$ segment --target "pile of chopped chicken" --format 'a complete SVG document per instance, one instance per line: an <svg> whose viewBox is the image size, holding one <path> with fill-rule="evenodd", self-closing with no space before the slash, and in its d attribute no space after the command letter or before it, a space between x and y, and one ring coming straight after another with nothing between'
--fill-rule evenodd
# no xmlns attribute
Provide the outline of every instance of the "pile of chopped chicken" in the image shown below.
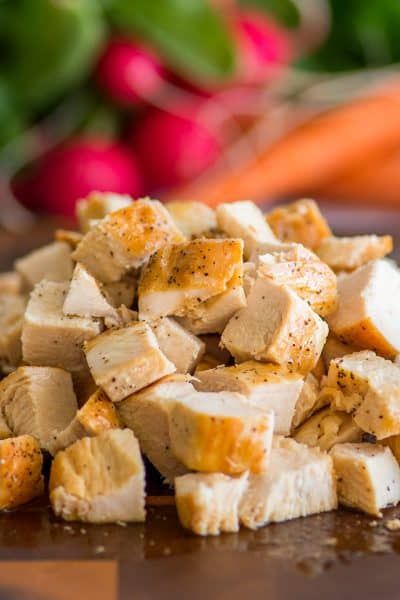
<svg viewBox="0 0 400 600"><path fill-rule="evenodd" d="M275 209L265 216L251 201L222 204L215 210L196 202L162 204L154 200L95 193L78 203L79 232L57 231L54 242L15 261L15 271L0 275L0 361L3 377L0 384L0 508L12 508L43 494L46 486L42 472L43 452L53 456L48 490L54 512L64 519L99 523L145 520L145 455L173 489L181 525L201 536L237 531L240 525L253 528L335 509L339 503L379 517L383 508L400 502L400 298L400 269L384 257L393 249L390 236L335 237L314 201L302 200Z"/></svg>

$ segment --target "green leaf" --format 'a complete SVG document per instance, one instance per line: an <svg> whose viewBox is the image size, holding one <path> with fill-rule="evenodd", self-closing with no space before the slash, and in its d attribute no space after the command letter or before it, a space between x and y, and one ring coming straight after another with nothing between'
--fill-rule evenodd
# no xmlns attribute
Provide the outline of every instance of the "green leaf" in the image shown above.
<svg viewBox="0 0 400 600"><path fill-rule="evenodd" d="M235 59L233 42L223 21L217 12L204 0L114 0L110 12L111 19L119 29L139 36L150 43L175 70L182 72L188 77L211 81L226 79L234 70Z"/></svg>
<svg viewBox="0 0 400 600"><path fill-rule="evenodd" d="M270 15L287 28L295 28L299 25L300 19L298 8L296 6L291 0L241 0L241 4L245 6L253 6L260 9Z"/></svg>
<svg viewBox="0 0 400 600"><path fill-rule="evenodd" d="M23 120L17 110L15 101L7 84L4 80L0 78L0 148L12 139L21 131L23 124Z"/></svg>
<svg viewBox="0 0 400 600"><path fill-rule="evenodd" d="M0 5L0 68L12 86L17 100L29 111L40 110L63 95L71 88L87 76L96 57L103 36L104 26L103 19L97 3L93 0L4 0Z"/></svg>

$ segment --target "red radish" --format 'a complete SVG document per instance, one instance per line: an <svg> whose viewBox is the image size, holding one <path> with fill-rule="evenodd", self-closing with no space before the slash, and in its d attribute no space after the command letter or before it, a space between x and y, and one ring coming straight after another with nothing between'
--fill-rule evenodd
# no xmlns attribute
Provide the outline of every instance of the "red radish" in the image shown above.
<svg viewBox="0 0 400 600"><path fill-rule="evenodd" d="M124 106L129 106L140 103L154 96L161 88L164 82L164 68L156 56L149 50L128 39L122 38L115 38L110 40L98 63L96 71L96 79L99 86L108 96L118 104Z"/></svg>
<svg viewBox="0 0 400 600"><path fill-rule="evenodd" d="M74 215L76 201L94 191L106 191L129 194L134 197L140 195L142 191L142 180L137 163L130 150L121 144L97 138L89 138L80 139L76 138L69 141L44 155L25 177L15 183L13 189L16 196L25 206L42 211L69 216Z"/></svg>
<svg viewBox="0 0 400 600"><path fill-rule="evenodd" d="M205 122L204 115L201 111L201 101L173 107L173 113L159 109L151 108L135 126L131 135L131 142L141 164L151 189L160 189L181 183L198 175L212 163L216 160L220 153L220 140L211 123Z"/></svg>

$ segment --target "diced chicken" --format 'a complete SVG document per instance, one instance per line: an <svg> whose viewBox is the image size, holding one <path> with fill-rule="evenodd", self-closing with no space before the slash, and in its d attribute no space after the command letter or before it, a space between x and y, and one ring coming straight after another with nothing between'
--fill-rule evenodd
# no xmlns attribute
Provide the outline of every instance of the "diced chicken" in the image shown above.
<svg viewBox="0 0 400 600"><path fill-rule="evenodd" d="M230 289L233 280L236 286L241 284L242 268L242 252L243 244L241 240L231 239L198 239L185 243L165 246L153 255L147 265L143 270L139 285L139 315L141 319L156 319L162 316L183 316L206 301Z"/></svg>
<svg viewBox="0 0 400 600"><path fill-rule="evenodd" d="M243 263L243 287L246 297L249 294L252 288L257 277L257 272L256 263L249 261Z"/></svg>
<svg viewBox="0 0 400 600"><path fill-rule="evenodd" d="M48 450L55 431L59 431L63 429L71 422L78 408L73 388L71 375L61 369L50 367L30 367L22 366L8 376L0 382L0 410L8 426L15 435L29 434L36 438L42 448Z"/></svg>
<svg viewBox="0 0 400 600"><path fill-rule="evenodd" d="M324 406L324 404L320 398L320 385L318 379L310 372L306 377L296 404L295 407L295 412L293 417L291 426L292 430L298 427L302 423L308 419L311 415Z"/></svg>
<svg viewBox="0 0 400 600"><path fill-rule="evenodd" d="M2 293L0 296L0 362L3 367L15 367L20 363L22 356L21 338L23 318L26 306L26 300L23 296L12 293Z"/></svg>
<svg viewBox="0 0 400 600"><path fill-rule="evenodd" d="M391 236L362 235L351 237L331 237L324 239L316 251L319 257L335 271L351 271L373 260L382 258L393 251L393 241Z"/></svg>
<svg viewBox="0 0 400 600"><path fill-rule="evenodd" d="M361 441L363 432L357 425L351 415L340 411L325 408L312 416L301 425L294 433L294 440L312 447L318 447L322 450L328 451L335 445L339 443L350 442L357 442Z"/></svg>
<svg viewBox="0 0 400 600"><path fill-rule="evenodd" d="M200 391L210 391L214 392L227 391L237 392L245 396L249 404L264 410L272 410L275 415L275 425L274 434L289 435L295 410L303 385L303 378L300 374L288 371L285 367L253 361L248 361L238 365L226 367L219 367L198 373L194 382L194 387Z"/></svg>
<svg viewBox="0 0 400 600"><path fill-rule="evenodd" d="M99 317L118 320L118 316L112 301L107 292L101 285L81 264L77 263L74 270L73 275L63 306L63 313L66 315L94 318Z"/></svg>
<svg viewBox="0 0 400 600"><path fill-rule="evenodd" d="M51 503L55 514L69 521L84 521L96 523L109 523L119 521L137 521L141 522L145 520L145 473L138 442L130 429L112 429L92 438L87 437L79 440L65 450L58 453L52 464L49 487Z"/></svg>
<svg viewBox="0 0 400 600"><path fill-rule="evenodd" d="M243 495L239 510L240 522L251 529L256 529L269 523L286 521L292 519L332 510L337 508L336 482L331 457L315 448L310 448L287 438L276 438L274 443L267 471L259 475L250 475L247 489Z"/></svg>
<svg viewBox="0 0 400 600"><path fill-rule="evenodd" d="M340 358L358 351L356 347L341 341L333 335L329 334L322 352L322 357L326 370L328 370L330 365L331 361L337 358Z"/></svg>
<svg viewBox="0 0 400 600"><path fill-rule="evenodd" d="M169 212L175 224L185 237L189 239L202 236L204 234L216 229L217 225L215 211L202 202L186 201L173 201L165 204L165 206Z"/></svg>
<svg viewBox="0 0 400 600"><path fill-rule="evenodd" d="M6 439L14 436L12 432L8 426L2 414L0 414L0 440Z"/></svg>
<svg viewBox="0 0 400 600"><path fill-rule="evenodd" d="M334 446L331 452L337 477L337 483L339 503L358 509L378 517L382 516L381 509L396 504L400 501L400 468L390 449L379 445L366 443L356 444L347 443Z"/></svg>
<svg viewBox="0 0 400 600"><path fill-rule="evenodd" d="M115 328L122 328L134 322L138 321L138 312L127 308L123 304L120 307L116 309L116 315L107 317L104 318L104 324L106 329Z"/></svg>
<svg viewBox="0 0 400 600"><path fill-rule="evenodd" d="M223 363L214 356L208 353L204 354L202 358L198 364L194 373L194 377L197 377L197 374L203 371L207 370L212 369L218 366L224 365L224 363Z"/></svg>
<svg viewBox="0 0 400 600"><path fill-rule="evenodd" d="M108 214L126 207L132 204L132 198L128 195L123 195L106 192L93 192L86 198L78 201L76 207L76 214L80 228L83 233L87 233L91 227L91 222L102 219Z"/></svg>
<svg viewBox="0 0 400 600"><path fill-rule="evenodd" d="M189 380L181 375L172 375L162 379L156 383L130 396L118 404L118 412L124 424L133 430L140 443L141 450L160 473L167 482L173 485L174 478L187 472L187 468L172 454L169 430L169 414L173 405L178 399L194 392L194 389Z"/></svg>
<svg viewBox="0 0 400 600"><path fill-rule="evenodd" d="M186 528L199 535L217 535L223 532L237 532L239 528L239 504L247 485L247 473L235 478L220 473L196 474L184 475L175 479L175 494L177 511L181 524Z"/></svg>
<svg viewBox="0 0 400 600"><path fill-rule="evenodd" d="M71 256L71 247L66 243L57 241L42 247L15 261L15 269L22 277L27 287L32 288L38 283L44 279L51 281L62 282L67 281L72 277L73 263Z"/></svg>
<svg viewBox="0 0 400 600"><path fill-rule="evenodd" d="M172 318L165 317L151 323L151 327L157 339L160 349L171 362L175 365L177 373L192 373L203 355L205 351L205 344L197 337L188 331Z"/></svg>
<svg viewBox="0 0 400 600"><path fill-rule="evenodd" d="M328 328L325 322L296 294L286 286L281 286L268 279L259 278L255 283L247 299L247 307L240 310L228 323L222 335L221 342L239 362L252 359L284 365L288 365L305 374L314 368L319 358L327 336Z"/></svg>
<svg viewBox="0 0 400 600"><path fill-rule="evenodd" d="M86 366L85 358L82 347L84 341L92 338L100 333L101 327L99 320L82 317L63 315L63 306L68 290L68 283L62 283L43 281L36 285L32 293L25 313L22 334L22 346L23 358L25 362L32 365L61 367L71 371L80 371Z"/></svg>
<svg viewBox="0 0 400 600"><path fill-rule="evenodd" d="M182 242L183 236L175 226L169 213L160 202L148 199L142 199L136 201L128 206L107 215L91 230L84 237L73 254L73 258L84 265L96 279L105 283L115 282L120 280L128 271L142 266L152 254L166 244Z"/></svg>
<svg viewBox="0 0 400 600"><path fill-rule="evenodd" d="M84 437L97 435L110 429L119 428L121 424L114 404L108 398L102 390L98 389L92 394L81 408L77 412L75 416L65 429L53 434L52 438L49 445L49 450L53 455L69 446L76 441Z"/></svg>
<svg viewBox="0 0 400 600"><path fill-rule="evenodd" d="M247 201L239 201L230 203L223 203L217 206L216 213L218 227L228 235L228 236L242 238L244 242L244 255L248 259L257 245L266 242L275 242L276 238L266 221L261 211L253 202Z"/></svg>
<svg viewBox="0 0 400 600"><path fill-rule="evenodd" d="M268 464L274 426L274 415L272 411L266 411L249 405L242 395L232 392L206 393L196 392L177 401L171 409L169 417L169 426L172 450L175 455L188 469L206 472L220 472L232 475L239 474L247 470L257 473L264 471Z"/></svg>
<svg viewBox="0 0 400 600"><path fill-rule="evenodd" d="M392 358L400 351L400 270L388 261L384 260L376 260L343 277L338 280L339 304L338 309L328 317L328 323L333 333L342 341L364 348L373 350L385 357Z"/></svg>
<svg viewBox="0 0 400 600"><path fill-rule="evenodd" d="M379 444L389 447L392 452L398 463L400 463L400 435L395 435L390 437L383 439L379 441Z"/></svg>
<svg viewBox="0 0 400 600"><path fill-rule="evenodd" d="M6 272L0 273L0 295L6 294L6 295L10 294L17 295L21 293L23 288L23 280L22 276L18 273L13 271Z"/></svg>
<svg viewBox="0 0 400 600"><path fill-rule="evenodd" d="M337 286L336 277L332 270L325 264L310 250L299 244L291 244L288 249L271 252L258 257L258 276L271 279L278 284L287 285L312 307L315 312L324 317L333 312L337 305Z"/></svg>
<svg viewBox="0 0 400 600"><path fill-rule="evenodd" d="M278 207L266 215L266 220L277 238L283 241L296 242L300 243L313 250L319 247L324 239L333 235L328 224L320 211L318 206L314 200L308 199L302 199L287 205Z"/></svg>
<svg viewBox="0 0 400 600"><path fill-rule="evenodd" d="M30 435L24 435L0 441L0 510L13 508L30 501L43 493L44 487L42 472L42 454L39 446L36 440Z"/></svg>
<svg viewBox="0 0 400 600"><path fill-rule="evenodd" d="M122 329L110 329L85 344L85 352L88 365L96 384L103 388L113 402L117 402L168 374L175 372L175 366L166 357L160 349L155 336L150 327L144 323L134 323Z"/></svg>
<svg viewBox="0 0 400 600"><path fill-rule="evenodd" d="M102 285L103 288L114 306L119 307L123 305L129 308L131 307L135 298L136 294L137 280L131 275L127 275L119 281Z"/></svg>
<svg viewBox="0 0 400 600"><path fill-rule="evenodd" d="M73 251L83 238L83 234L77 231L61 229L57 229L54 234L54 240L60 242L64 242L68 244Z"/></svg>

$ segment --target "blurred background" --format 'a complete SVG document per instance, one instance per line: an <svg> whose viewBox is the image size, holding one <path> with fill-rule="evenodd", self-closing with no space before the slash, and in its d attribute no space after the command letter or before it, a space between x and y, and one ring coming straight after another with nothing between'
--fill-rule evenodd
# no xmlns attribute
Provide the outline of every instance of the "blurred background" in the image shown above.
<svg viewBox="0 0 400 600"><path fill-rule="evenodd" d="M50 215L63 221L73 218L75 201L94 189L169 199L204 200L212 206L221 201L249 198L265 206L300 196L312 196L325 202L325 210L342 232L398 232L400 197L400 1L391 0L0 0L0 222L4 231L24 231L38 215Z"/></svg>

